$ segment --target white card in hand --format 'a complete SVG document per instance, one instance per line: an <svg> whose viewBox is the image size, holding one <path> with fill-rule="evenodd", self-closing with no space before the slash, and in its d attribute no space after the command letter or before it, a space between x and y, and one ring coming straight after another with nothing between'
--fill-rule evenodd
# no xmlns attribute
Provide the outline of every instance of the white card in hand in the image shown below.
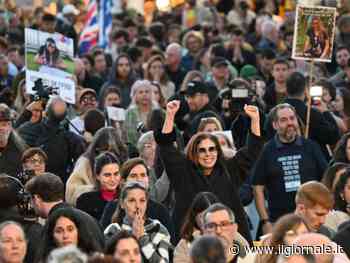
<svg viewBox="0 0 350 263"><path fill-rule="evenodd" d="M108 116L111 120L118 121L125 121L125 109L116 107L109 106L111 107L107 107L107 110Z"/></svg>

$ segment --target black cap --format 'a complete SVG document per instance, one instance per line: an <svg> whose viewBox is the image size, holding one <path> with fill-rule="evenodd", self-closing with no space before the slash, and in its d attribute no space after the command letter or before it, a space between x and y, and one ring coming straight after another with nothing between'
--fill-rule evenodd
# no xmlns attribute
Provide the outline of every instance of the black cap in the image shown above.
<svg viewBox="0 0 350 263"><path fill-rule="evenodd" d="M211 65L212 67L216 67L223 66L221 65L227 66L229 65L227 61L224 57L214 57L211 61Z"/></svg>
<svg viewBox="0 0 350 263"><path fill-rule="evenodd" d="M187 84L187 88L185 92L186 95L191 96L195 95L197 93L208 93L208 89L206 84L204 82L198 81L192 81Z"/></svg>
<svg viewBox="0 0 350 263"><path fill-rule="evenodd" d="M11 111L10 109L6 104L2 103L0 105L0 121L10 121L12 120L11 115Z"/></svg>

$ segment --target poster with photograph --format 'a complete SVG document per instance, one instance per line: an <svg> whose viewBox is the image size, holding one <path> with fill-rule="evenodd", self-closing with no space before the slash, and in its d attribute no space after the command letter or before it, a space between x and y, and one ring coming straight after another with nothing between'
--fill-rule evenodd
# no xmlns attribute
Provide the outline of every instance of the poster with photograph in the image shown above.
<svg viewBox="0 0 350 263"><path fill-rule="evenodd" d="M336 8L316 6L310 7L298 5L297 7L294 31L292 58L304 60L311 60L323 62L331 62L334 42L336 15Z"/></svg>
<svg viewBox="0 0 350 263"><path fill-rule="evenodd" d="M57 33L52 34L27 28L25 30L25 49L26 71L26 91L30 94L38 94L38 89L34 84L41 81L44 90L51 95L55 93L68 103L73 104L75 103L75 83L72 77L74 73L74 47L73 40Z"/></svg>

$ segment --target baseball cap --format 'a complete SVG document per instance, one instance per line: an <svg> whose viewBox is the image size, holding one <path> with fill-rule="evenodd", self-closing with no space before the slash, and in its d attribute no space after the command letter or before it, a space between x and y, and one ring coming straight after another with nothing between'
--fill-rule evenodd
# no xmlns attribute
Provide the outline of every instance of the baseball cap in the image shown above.
<svg viewBox="0 0 350 263"><path fill-rule="evenodd" d="M196 94L197 93L208 93L208 89L206 84L204 82L196 81L192 81L187 84L187 88L185 92L185 95L190 96L192 96Z"/></svg>
<svg viewBox="0 0 350 263"><path fill-rule="evenodd" d="M87 94L90 94L88 93L93 94L97 99L97 95L95 90L88 88L84 88L86 89L81 90L79 96L78 101L81 102L81 100L83 97L84 96Z"/></svg>
<svg viewBox="0 0 350 263"><path fill-rule="evenodd" d="M211 61L211 65L212 67L216 67L223 66L221 65L227 66L229 65L225 58L223 57L214 57Z"/></svg>
<svg viewBox="0 0 350 263"><path fill-rule="evenodd" d="M6 104L2 103L0 105L0 121L11 121L12 119L11 115L11 111L9 107Z"/></svg>
<svg viewBox="0 0 350 263"><path fill-rule="evenodd" d="M255 67L252 65L248 64L248 65L243 66L240 71L240 77L244 78L245 79L249 79L257 76L257 71L256 67Z"/></svg>
<svg viewBox="0 0 350 263"><path fill-rule="evenodd" d="M80 11L73 5L72 4L68 4L67 6L66 4L62 10L63 15L73 14L75 15L79 15Z"/></svg>

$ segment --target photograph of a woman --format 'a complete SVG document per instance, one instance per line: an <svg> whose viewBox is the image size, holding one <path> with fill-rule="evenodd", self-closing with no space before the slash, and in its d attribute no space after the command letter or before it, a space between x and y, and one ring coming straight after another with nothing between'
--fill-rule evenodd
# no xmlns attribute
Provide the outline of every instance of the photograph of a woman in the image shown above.
<svg viewBox="0 0 350 263"><path fill-rule="evenodd" d="M311 25L306 34L306 40L304 46L304 54L306 57L319 58L326 58L329 56L330 50L330 42L329 37L327 31L324 26L322 21L319 16L314 16L311 20Z"/></svg>
<svg viewBox="0 0 350 263"><path fill-rule="evenodd" d="M47 38L45 44L41 46L39 50L37 55L35 57L35 62L39 64L64 70L64 69L68 68L60 57L60 52L58 48L57 47L55 40L52 38Z"/></svg>

